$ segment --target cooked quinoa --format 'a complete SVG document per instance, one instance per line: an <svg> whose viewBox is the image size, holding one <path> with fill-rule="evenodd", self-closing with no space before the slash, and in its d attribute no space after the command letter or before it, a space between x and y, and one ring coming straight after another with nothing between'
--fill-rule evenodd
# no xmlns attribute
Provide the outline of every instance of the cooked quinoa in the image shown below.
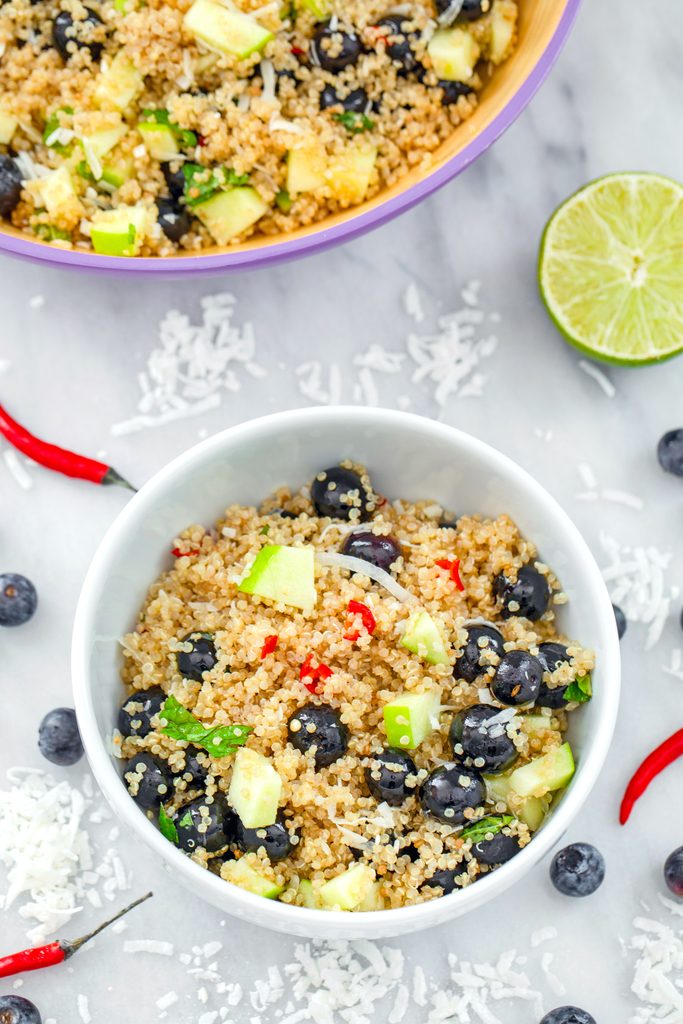
<svg viewBox="0 0 683 1024"><path fill-rule="evenodd" d="M589 698L593 653L558 633L554 609L566 601L558 580L509 517L451 516L433 501L388 500L375 493L364 468L347 463L322 472L296 494L282 488L259 508L232 505L213 529L192 525L171 543L174 563L151 587L135 629L122 640L126 693L115 732L129 792L169 838L200 864L231 882L290 904L356 910L395 908L429 900L470 884L524 848L574 771L565 735L567 716Z"/></svg>
<svg viewBox="0 0 683 1024"><path fill-rule="evenodd" d="M62 248L79 248L114 255L164 256L302 228L370 198L415 169L428 170L435 151L475 108L479 92L494 69L512 53L516 42L517 0L420 0L394 8L383 0L299 0L263 4L261 0L51 0L0 0L0 214L16 227Z"/></svg>

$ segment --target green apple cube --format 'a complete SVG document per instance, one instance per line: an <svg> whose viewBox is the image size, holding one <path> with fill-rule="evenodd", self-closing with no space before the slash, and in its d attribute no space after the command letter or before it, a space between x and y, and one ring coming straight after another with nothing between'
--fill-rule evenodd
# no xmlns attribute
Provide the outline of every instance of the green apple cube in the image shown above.
<svg viewBox="0 0 683 1024"><path fill-rule="evenodd" d="M428 45L427 51L431 59L436 76L439 80L467 82L471 79L480 53L479 46L471 35L467 31L457 28L440 29L435 32Z"/></svg>
<svg viewBox="0 0 683 1024"><path fill-rule="evenodd" d="M295 547L280 545L267 545L260 550L248 573L239 585L239 590L244 593L252 594L309 612L315 606L317 598L314 575L315 571L314 549L309 546Z"/></svg>
<svg viewBox="0 0 683 1024"><path fill-rule="evenodd" d="M127 125L121 122L110 127L101 129L84 135L82 139L85 148L89 148L96 157L101 159L114 148L127 132Z"/></svg>
<svg viewBox="0 0 683 1024"><path fill-rule="evenodd" d="M116 188L120 187L124 182L130 179L133 169L133 161L125 158L103 165L101 180L111 185Z"/></svg>
<svg viewBox="0 0 683 1024"><path fill-rule="evenodd" d="M184 23L185 29L198 40L213 48L242 60L254 52L262 50L273 37L272 32L265 28L252 16L230 8L214 0L196 0L185 14Z"/></svg>
<svg viewBox="0 0 683 1024"><path fill-rule="evenodd" d="M375 881L375 871L367 865L356 863L342 873L321 886L319 892L319 897L322 903L329 909L340 909L346 911L356 910L368 896Z"/></svg>
<svg viewBox="0 0 683 1024"><path fill-rule="evenodd" d="M168 162L174 159L180 152L176 138L171 128L167 125L151 122L142 122L137 126L147 151L152 158L161 162Z"/></svg>
<svg viewBox="0 0 683 1024"><path fill-rule="evenodd" d="M263 755L247 747L242 747L237 750L228 795L229 802L246 828L263 828L273 824L276 818L282 791L282 780L269 759Z"/></svg>
<svg viewBox="0 0 683 1024"><path fill-rule="evenodd" d="M113 210L98 212L93 216L91 230L91 240L96 253L113 256L133 256L137 254L145 237L148 213L144 207L136 206L123 206Z"/></svg>
<svg viewBox="0 0 683 1024"><path fill-rule="evenodd" d="M517 817L533 832L538 830L543 822L547 813L548 807L548 802L546 798L532 797L528 797L523 802L517 813Z"/></svg>
<svg viewBox="0 0 683 1024"><path fill-rule="evenodd" d="M360 912L367 912L383 910L386 907L384 899L381 894L381 887L379 882L373 882L367 894L357 908Z"/></svg>
<svg viewBox="0 0 683 1024"><path fill-rule="evenodd" d="M510 774L510 787L512 792L521 797L542 797L549 793L565 787L569 783L575 772L574 758L569 743L564 744L516 769Z"/></svg>
<svg viewBox="0 0 683 1024"><path fill-rule="evenodd" d="M274 899L283 891L283 887L260 874L246 863L244 858L237 860L227 861L222 868L222 877L230 882L251 893L269 899Z"/></svg>
<svg viewBox="0 0 683 1024"><path fill-rule="evenodd" d="M499 64L509 55L514 39L517 17L517 8L515 3L502 3L496 2L491 13L491 36L489 52L489 58L495 64Z"/></svg>
<svg viewBox="0 0 683 1024"><path fill-rule="evenodd" d="M322 909L311 881L307 879L302 879L299 883L298 890L303 900L304 906L310 909Z"/></svg>
<svg viewBox="0 0 683 1024"><path fill-rule="evenodd" d="M317 20L322 20L328 17L332 10L332 4L331 0L303 0L302 4L303 8L311 12Z"/></svg>
<svg viewBox="0 0 683 1024"><path fill-rule="evenodd" d="M438 727L440 711L440 695L434 691L403 693L384 706L383 714L387 739L390 746L406 749L414 749Z"/></svg>
<svg viewBox="0 0 683 1024"><path fill-rule="evenodd" d="M144 79L142 75L136 68L130 59L123 51L119 51L113 58L107 69L100 73L95 88L95 98L99 106L106 108L113 108L122 112L127 110L144 88Z"/></svg>
<svg viewBox="0 0 683 1024"><path fill-rule="evenodd" d="M367 140L358 140L349 144L330 162L326 172L326 180L334 197L345 204L358 204L363 201L370 183L377 157L377 148Z"/></svg>
<svg viewBox="0 0 683 1024"><path fill-rule="evenodd" d="M325 184L325 173L327 161L325 149L320 140L310 140L289 151L287 159L287 181L286 188L290 195L295 195L306 192L314 191Z"/></svg>
<svg viewBox="0 0 683 1024"><path fill-rule="evenodd" d="M540 798L533 796L522 799L511 791L511 772L502 774L484 776L487 790L487 797L492 803L505 802L518 819L527 824L531 831L535 831L539 828L546 816L550 801L549 797Z"/></svg>
<svg viewBox="0 0 683 1024"><path fill-rule="evenodd" d="M193 212L201 221L219 245L227 245L263 216L269 209L257 191L250 186L232 188L228 191L218 193L208 200L193 207Z"/></svg>
<svg viewBox="0 0 683 1024"><path fill-rule="evenodd" d="M18 124L18 120L6 111L0 109L0 144L8 145L11 141Z"/></svg>
<svg viewBox="0 0 683 1024"><path fill-rule="evenodd" d="M57 217L64 208L70 207L76 195L72 177L68 167L64 165L32 183L31 191L37 191L50 217Z"/></svg>
<svg viewBox="0 0 683 1024"><path fill-rule="evenodd" d="M449 657L446 643L439 626L433 618L425 611L418 611L411 617L401 641L401 645L431 664L449 664Z"/></svg>

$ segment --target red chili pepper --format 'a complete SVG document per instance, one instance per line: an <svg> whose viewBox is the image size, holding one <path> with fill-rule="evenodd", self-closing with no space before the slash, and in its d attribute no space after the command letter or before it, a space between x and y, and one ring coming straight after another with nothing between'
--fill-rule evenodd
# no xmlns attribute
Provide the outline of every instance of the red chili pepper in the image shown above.
<svg viewBox="0 0 683 1024"><path fill-rule="evenodd" d="M274 652L278 643L278 635L270 635L265 638L261 651L261 660L265 659L266 656Z"/></svg>
<svg viewBox="0 0 683 1024"><path fill-rule="evenodd" d="M206 138L202 135L200 133L196 133L197 137L197 146L202 147L206 146Z"/></svg>
<svg viewBox="0 0 683 1024"><path fill-rule="evenodd" d="M465 589L464 585L460 576L460 559L451 560L445 559L438 559L435 564L442 569L449 571L451 580L454 582L459 591L464 591Z"/></svg>
<svg viewBox="0 0 683 1024"><path fill-rule="evenodd" d="M296 56L304 56L306 51L298 46L295 45L290 48L291 53Z"/></svg>
<svg viewBox="0 0 683 1024"><path fill-rule="evenodd" d="M353 600L350 600L347 607L349 615L349 620L347 624L348 632L344 634L344 639L351 641L356 641L361 635L362 631L359 628L351 629L356 616L360 616L364 628L369 635L373 634L377 625L375 617L369 607L364 603Z"/></svg>
<svg viewBox="0 0 683 1024"><path fill-rule="evenodd" d="M36 437L11 417L1 404L0 407L0 432L12 446L42 466L70 477L86 480L101 485L117 484L132 490L136 489L115 470L106 464L75 453L44 441Z"/></svg>
<svg viewBox="0 0 683 1024"><path fill-rule="evenodd" d="M304 682L305 689L314 694L319 692L318 684L320 680L324 680L328 678L333 674L331 669L325 663L318 663L315 667L312 663L313 654L308 654L300 667L300 678L302 682L308 677L312 681L309 683Z"/></svg>
<svg viewBox="0 0 683 1024"><path fill-rule="evenodd" d="M67 960L87 942L115 922L154 895L150 892L129 905L91 932L75 940L60 940L46 945L25 950L0 958L0 978L7 977L24 972L40 969L58 964Z"/></svg>
<svg viewBox="0 0 683 1024"><path fill-rule="evenodd" d="M658 775L670 764L683 754L683 729L676 732L648 755L636 771L629 782L623 797L620 809L619 819L622 826L626 823L636 802L645 791L653 779Z"/></svg>
<svg viewBox="0 0 683 1024"><path fill-rule="evenodd" d="M185 552L176 547L171 550L172 555L177 558L182 557L190 557L197 556L201 553L199 549L192 549Z"/></svg>

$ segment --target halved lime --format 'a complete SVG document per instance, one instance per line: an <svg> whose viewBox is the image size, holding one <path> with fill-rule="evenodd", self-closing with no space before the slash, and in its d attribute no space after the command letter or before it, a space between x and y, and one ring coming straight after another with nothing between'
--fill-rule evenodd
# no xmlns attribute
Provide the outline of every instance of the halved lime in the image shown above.
<svg viewBox="0 0 683 1024"><path fill-rule="evenodd" d="M542 297L553 320L570 343L596 359L623 365L640 365L663 360L683 351L683 187L670 179L649 173L625 173L606 176L583 187L556 210L546 226L541 243L539 261L539 283Z"/></svg>

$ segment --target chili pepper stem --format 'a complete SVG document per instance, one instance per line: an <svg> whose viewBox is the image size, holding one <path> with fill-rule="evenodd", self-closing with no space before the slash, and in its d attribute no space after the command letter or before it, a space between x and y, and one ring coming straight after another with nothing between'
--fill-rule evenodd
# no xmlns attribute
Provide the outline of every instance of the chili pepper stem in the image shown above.
<svg viewBox="0 0 683 1024"><path fill-rule="evenodd" d="M101 483L103 485L118 485L137 493L137 489L128 481L124 478L114 469L110 467L102 478Z"/></svg>
<svg viewBox="0 0 683 1024"><path fill-rule="evenodd" d="M104 922L90 932L74 940L60 940L59 944L64 953L64 958L68 959L86 943L134 909L152 897L153 893L151 891L126 906L115 915Z"/></svg>

